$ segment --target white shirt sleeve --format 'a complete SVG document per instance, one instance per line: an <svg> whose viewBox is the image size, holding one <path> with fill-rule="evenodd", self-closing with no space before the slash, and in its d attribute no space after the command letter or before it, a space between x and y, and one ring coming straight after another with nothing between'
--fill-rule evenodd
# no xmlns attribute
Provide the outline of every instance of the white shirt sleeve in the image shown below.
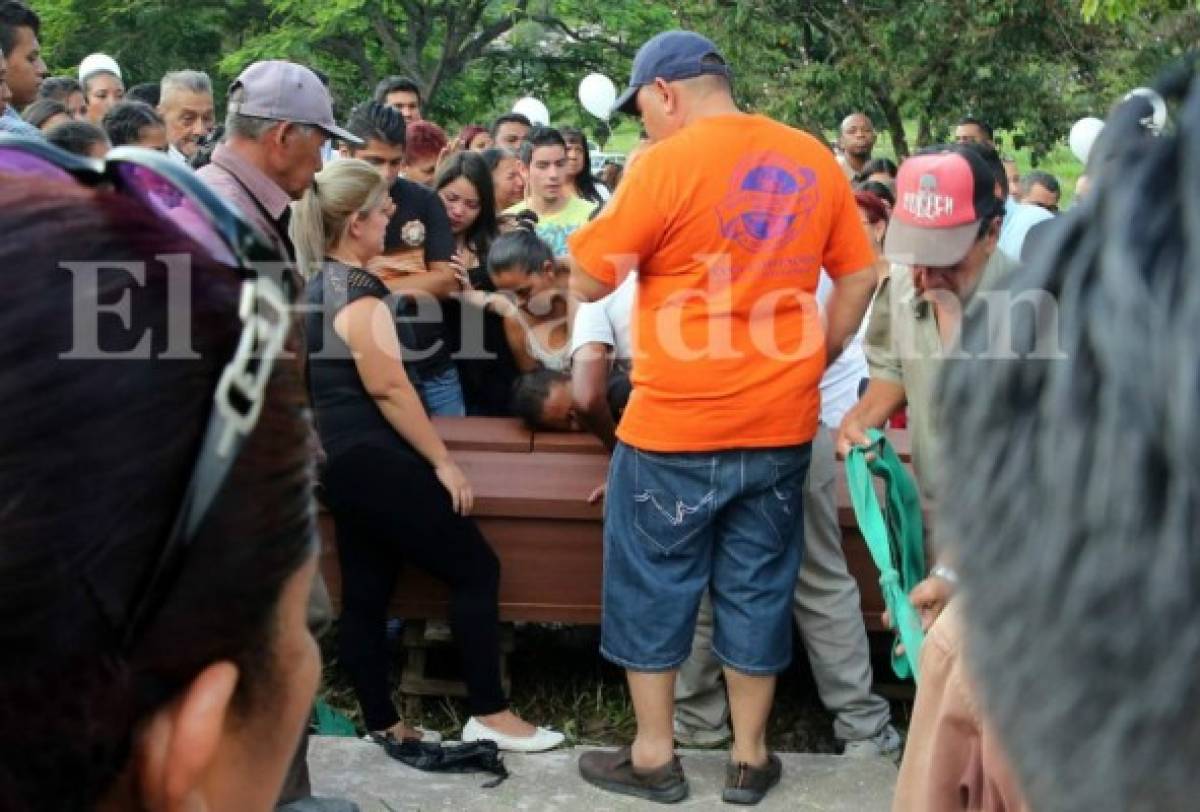
<svg viewBox="0 0 1200 812"><path fill-rule="evenodd" d="M602 300L595 302L587 303L580 305L577 311L572 331L571 350L572 357L583 346L590 343L601 343L611 348L616 345L613 327L611 323L605 306L606 302Z"/></svg>
<svg viewBox="0 0 1200 812"><path fill-rule="evenodd" d="M837 360L826 369L820 385L821 401L821 423L836 430L846 413L857 403L860 380L869 376L862 342L865 334L867 321L865 317L862 325ZM818 289L818 300L823 312L825 302L833 289L832 283L822 269Z"/></svg>
<svg viewBox="0 0 1200 812"><path fill-rule="evenodd" d="M601 343L615 350L615 357L623 359L632 359L632 347L631 324L636 300L637 272L631 272L616 290L596 302L582 304L577 311L572 333L571 352L572 356L584 345L590 343Z"/></svg>

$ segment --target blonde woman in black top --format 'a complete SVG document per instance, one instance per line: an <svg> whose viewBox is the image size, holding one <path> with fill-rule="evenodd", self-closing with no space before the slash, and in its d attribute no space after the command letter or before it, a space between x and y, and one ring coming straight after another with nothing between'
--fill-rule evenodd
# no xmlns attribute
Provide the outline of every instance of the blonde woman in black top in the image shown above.
<svg viewBox="0 0 1200 812"><path fill-rule="evenodd" d="M452 593L450 622L462 661L472 717L462 731L462 740L492 739L503 749L535 753L561 744L562 734L533 726L512 713L501 687L497 594L500 564L469 516L474 498L470 483L451 457L426 414L403 361L394 307L386 286L364 268L381 252L393 205L385 182L366 162L341 159L317 174L315 185L295 207L291 233L308 278L306 328L309 382L318 428L327 459L322 474L326 499L336 521L343 586L343 612L340 625L340 660L350 674L369 731L398 739L432 737L403 723L391 699L385 629L387 608L402 564L413 564L447 583Z"/></svg>

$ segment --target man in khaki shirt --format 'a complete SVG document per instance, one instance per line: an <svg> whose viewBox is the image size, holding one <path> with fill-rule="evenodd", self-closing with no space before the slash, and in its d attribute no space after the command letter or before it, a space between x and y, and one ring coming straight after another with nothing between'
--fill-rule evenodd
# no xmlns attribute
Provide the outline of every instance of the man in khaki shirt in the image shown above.
<svg viewBox="0 0 1200 812"><path fill-rule="evenodd" d="M866 429L882 427L893 414L907 405L914 463L922 496L927 505L937 504L938 490L936 461L938 454L934 392L938 373L947 357L961 357L958 334L964 312L988 304L981 292L1003 289L1017 265L996 249L1004 209L988 166L971 146L953 145L938 153L917 155L905 162L897 182L897 206L886 237L884 255L893 263L890 274L882 283L873 302L864 346L871 379L861 399L846 415L838 432L837 451L843 457L853 445L867 445ZM953 592L951 582L936 575L916 587L911 597L918 609L935 617Z"/></svg>
<svg viewBox="0 0 1200 812"><path fill-rule="evenodd" d="M948 273L940 269L930 271L922 267L893 264L889 275L882 281L873 302L864 345L871 381L865 394L843 424L843 433L880 425L896 410L907 405L914 460L923 499L933 501L938 489L936 481L939 437L933 405L937 377L946 358L961 357L962 350L957 340L958 326L964 314L989 305L988 297L974 294L1003 288L1018 264L989 245L986 232L975 244L963 262L975 262L977 266L954 272L963 284L957 289L929 287L930 275ZM846 452L849 446L839 443L839 451ZM880 421L877 416L890 408Z"/></svg>
<svg viewBox="0 0 1200 812"><path fill-rule="evenodd" d="M996 249L1004 210L993 176L984 160L971 147L955 146L939 152L917 156L903 163L897 181L897 205L885 243L884 254L893 264L874 301L865 344L871 380L862 398L843 420L838 437L838 452L844 456L853 445L865 445L867 428L879 427L902 406L908 405L914 462L923 498L931 506L938 499L938 437L934 398L936 381L945 359L964 354L958 338L963 315L990 303L980 292L1002 290L1016 266ZM981 714L963 656L956 606L942 613L953 594L956 578L950 569L940 564L910 595L929 633L920 661L922 678L894 802L895 811L949 812L958 809L1017 810L1024 808L1002 752Z"/></svg>

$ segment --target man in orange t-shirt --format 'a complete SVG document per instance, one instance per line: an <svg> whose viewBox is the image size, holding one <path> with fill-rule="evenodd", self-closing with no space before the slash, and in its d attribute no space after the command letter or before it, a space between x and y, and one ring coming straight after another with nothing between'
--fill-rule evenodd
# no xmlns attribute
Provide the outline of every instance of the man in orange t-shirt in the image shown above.
<svg viewBox="0 0 1200 812"><path fill-rule="evenodd" d="M602 655L626 668L638 721L636 742L616 753L591 752L579 760L584 779L603 788L661 802L681 799L688 787L673 749L672 709L676 670L689 656L699 601L710 590L715 620L713 651L725 666L735 737L724 800L754 804L780 779L780 761L766 750L765 731L777 674L791 662L791 599L802 553L802 489L821 402L818 387L826 365L857 330L874 289L874 254L861 229L851 189L833 155L812 137L762 117L739 113L732 97L730 70L712 42L692 32L670 31L652 38L638 53L630 84L615 109L639 115L653 144L633 166L604 212L570 238L573 293L590 302L610 292L633 268L639 269L634 336L633 392L621 423L607 487ZM814 297L822 266L835 283L823 326Z"/></svg>

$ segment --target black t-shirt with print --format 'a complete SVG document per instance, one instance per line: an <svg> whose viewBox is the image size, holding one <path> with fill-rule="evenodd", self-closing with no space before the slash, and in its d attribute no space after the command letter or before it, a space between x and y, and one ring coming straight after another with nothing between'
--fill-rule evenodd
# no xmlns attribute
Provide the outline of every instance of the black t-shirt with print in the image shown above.
<svg viewBox="0 0 1200 812"><path fill-rule="evenodd" d="M455 252L455 240L447 214L439 196L428 188L399 177L389 191L397 209L388 227L385 238L385 252L389 253L401 249L423 247L425 263L448 262ZM424 360L415 362L412 367L421 375L430 376L442 373L451 367L452 361L446 340L444 322L430 323L412 322L408 334L413 337L414 346L405 345L406 350L424 355L433 347L441 345L440 349ZM410 299L404 299L408 304L400 309L398 318L411 318L416 315L416 310Z"/></svg>
<svg viewBox="0 0 1200 812"><path fill-rule="evenodd" d="M385 251L390 252L403 248L424 247L426 263L450 261L454 253L455 242L448 216L439 196L428 188L399 177L389 191L396 207L396 211L388 227L385 239ZM410 245L403 238L404 226L415 221L423 225L423 241Z"/></svg>

